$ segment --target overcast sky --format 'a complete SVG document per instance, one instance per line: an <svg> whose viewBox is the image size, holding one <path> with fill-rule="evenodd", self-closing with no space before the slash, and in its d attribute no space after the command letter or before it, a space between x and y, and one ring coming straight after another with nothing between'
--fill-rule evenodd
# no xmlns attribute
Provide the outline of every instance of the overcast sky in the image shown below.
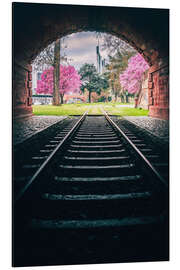
<svg viewBox="0 0 180 270"><path fill-rule="evenodd" d="M96 57L96 46L98 45L98 41L96 37L96 33L94 32L77 32L79 33L74 33L70 35L68 35L68 37L65 41L65 45L66 43L67 47L65 50L66 55L73 60L69 63L72 65L77 69L78 69L85 63L91 63L97 66ZM107 60L107 52L101 50L101 54L102 58L106 58ZM100 41L100 46L101 44L101 39Z"/></svg>

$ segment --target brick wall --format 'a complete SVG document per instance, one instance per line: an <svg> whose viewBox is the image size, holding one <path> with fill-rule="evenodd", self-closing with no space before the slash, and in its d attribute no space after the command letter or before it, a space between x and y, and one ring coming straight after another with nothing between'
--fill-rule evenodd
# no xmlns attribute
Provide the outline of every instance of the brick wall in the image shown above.
<svg viewBox="0 0 180 270"><path fill-rule="evenodd" d="M13 68L13 117L19 117L23 116L32 115L32 106L31 108L32 102L32 73L31 75L32 69L30 64L25 67L19 64L14 63Z"/></svg>
<svg viewBox="0 0 180 270"><path fill-rule="evenodd" d="M169 119L169 70L168 65L165 65L160 67L156 66L152 66L149 71L148 85L149 89L148 91L149 105L149 116L164 119Z"/></svg>

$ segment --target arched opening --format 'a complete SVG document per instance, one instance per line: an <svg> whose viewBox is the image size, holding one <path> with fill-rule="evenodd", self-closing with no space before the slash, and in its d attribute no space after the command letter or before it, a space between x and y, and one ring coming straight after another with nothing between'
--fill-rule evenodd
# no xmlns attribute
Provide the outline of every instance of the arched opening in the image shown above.
<svg viewBox="0 0 180 270"><path fill-rule="evenodd" d="M134 95L138 93L141 87L140 81L143 73L148 71L149 66L145 60L137 51L124 41L116 37L116 36L101 32L83 31L68 35L63 38L59 39L51 44L36 57L32 64L32 82L33 104L38 105L42 104L43 105L52 104L54 105L74 103L109 102L113 102L129 103L134 101ZM58 51L60 67L60 78L58 95L59 95L57 104L55 104L54 95L54 86L55 59ZM120 81L120 74L124 73L128 66L131 58L133 70L130 68L133 77L135 71L140 73L139 77L135 76L136 83L134 83L130 77L124 79L124 86ZM55 49L58 45L59 49L55 53ZM146 100L146 110L148 106L148 102ZM93 84L93 89L90 83L91 80ZM132 83L126 83L127 80ZM136 86L136 88L131 86L130 85ZM147 88L146 90L146 97L147 95Z"/></svg>
<svg viewBox="0 0 180 270"><path fill-rule="evenodd" d="M32 88L31 63L34 58L49 44L55 40L69 34L82 31L92 31L107 32L123 39L136 49L146 60L150 66L148 77L149 116L158 117L164 119L168 119L168 77L168 10L146 9L139 8L135 9L129 8L81 6L59 5L25 4L16 3L13 5L14 25L14 52L13 75L13 94L14 116L28 114L32 113Z"/></svg>

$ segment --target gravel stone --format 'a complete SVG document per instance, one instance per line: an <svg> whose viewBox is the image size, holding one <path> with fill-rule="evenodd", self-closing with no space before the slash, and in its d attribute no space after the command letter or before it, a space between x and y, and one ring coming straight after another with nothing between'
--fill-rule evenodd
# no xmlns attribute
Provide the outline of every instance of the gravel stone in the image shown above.
<svg viewBox="0 0 180 270"><path fill-rule="evenodd" d="M154 135L167 142L169 141L169 121L167 120L163 120L161 119L144 116L137 116L139 117L131 116L125 116L127 117L123 117L123 118L144 129L150 133Z"/></svg>
<svg viewBox="0 0 180 270"><path fill-rule="evenodd" d="M51 125L52 125L65 118L67 117L65 116L31 116L31 117L23 119L20 119L13 122L13 144L15 145L22 142L36 133L46 128Z"/></svg>

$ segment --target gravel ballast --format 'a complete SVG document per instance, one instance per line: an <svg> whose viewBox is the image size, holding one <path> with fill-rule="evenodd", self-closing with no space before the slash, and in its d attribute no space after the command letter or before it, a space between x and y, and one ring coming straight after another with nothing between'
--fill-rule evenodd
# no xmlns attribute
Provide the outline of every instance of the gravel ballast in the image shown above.
<svg viewBox="0 0 180 270"><path fill-rule="evenodd" d="M31 116L31 117L19 120L14 121L13 124L13 141L14 145L15 145L22 142L36 133L66 118L66 116Z"/></svg>
<svg viewBox="0 0 180 270"><path fill-rule="evenodd" d="M123 118L144 129L150 133L158 137L166 142L170 141L169 140L169 121L156 118L154 118L146 116L137 116L139 117L131 116L125 116L127 117L123 117Z"/></svg>
<svg viewBox="0 0 180 270"><path fill-rule="evenodd" d="M13 122L13 139L14 145L15 145L22 142L36 133L66 118L66 116L33 116L28 118L19 120ZM167 142L169 141L169 121L150 117L144 116L125 116L123 118L129 121L152 134Z"/></svg>

